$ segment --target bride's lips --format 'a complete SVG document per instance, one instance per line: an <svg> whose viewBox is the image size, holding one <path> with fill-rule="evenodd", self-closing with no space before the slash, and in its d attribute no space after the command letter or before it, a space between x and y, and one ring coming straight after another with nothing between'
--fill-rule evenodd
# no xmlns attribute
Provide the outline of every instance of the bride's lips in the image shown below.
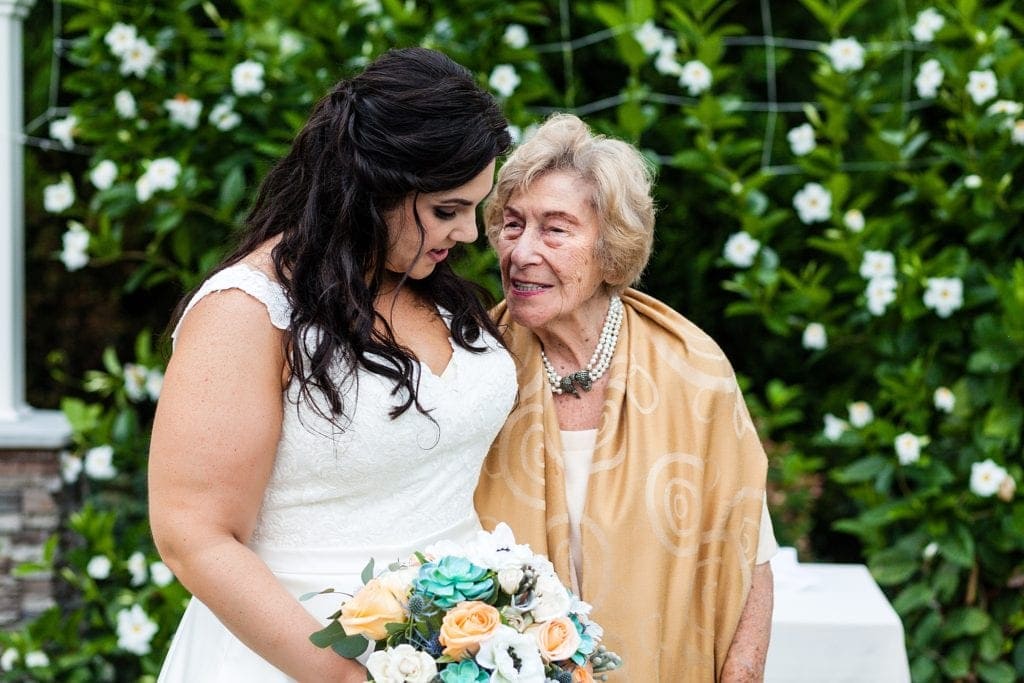
<svg viewBox="0 0 1024 683"><path fill-rule="evenodd" d="M427 252L427 257L435 263L439 263L447 258L449 251L448 249L434 249Z"/></svg>
<svg viewBox="0 0 1024 683"><path fill-rule="evenodd" d="M550 289L551 285L516 279L511 279L511 292L514 296L526 298L539 295Z"/></svg>

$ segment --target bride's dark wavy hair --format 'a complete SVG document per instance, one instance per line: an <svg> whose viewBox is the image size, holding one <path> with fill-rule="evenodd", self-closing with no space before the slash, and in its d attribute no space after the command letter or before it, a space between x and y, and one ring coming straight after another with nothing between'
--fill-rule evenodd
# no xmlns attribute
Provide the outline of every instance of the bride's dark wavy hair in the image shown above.
<svg viewBox="0 0 1024 683"><path fill-rule="evenodd" d="M358 366L393 381L397 405L390 411L393 419L413 407L426 414L418 400L419 367L411 352L397 343L389 325L373 308L384 279L390 239L385 214L411 195L422 249L425 232L414 200L419 194L450 190L469 182L512 145L506 120L493 97L476 85L470 72L441 53L423 48L404 48L386 52L353 78L341 81L317 103L288 153L267 173L245 222L245 231L240 243L217 270L238 262L270 238L282 236L271 253L277 280L283 285L292 308L286 351L292 375L300 381L300 395L320 411L314 389L326 397L334 423L344 414L343 388ZM490 299L485 289L458 277L445 260L424 280L412 280L405 273L399 286L409 286L452 314L451 335L459 346L479 353L487 347L475 346L483 329L501 340L483 302ZM337 367L348 368L348 374L337 378Z"/></svg>

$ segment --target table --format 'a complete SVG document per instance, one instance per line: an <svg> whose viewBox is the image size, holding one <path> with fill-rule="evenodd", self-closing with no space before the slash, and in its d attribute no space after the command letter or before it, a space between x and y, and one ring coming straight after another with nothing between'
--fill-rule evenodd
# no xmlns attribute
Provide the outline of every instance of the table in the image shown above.
<svg viewBox="0 0 1024 683"><path fill-rule="evenodd" d="M894 610L864 565L846 564L801 564L797 562L795 548L782 548L772 561L775 584L775 593L771 640L767 656L765 683L909 683L910 677L902 624Z"/></svg>

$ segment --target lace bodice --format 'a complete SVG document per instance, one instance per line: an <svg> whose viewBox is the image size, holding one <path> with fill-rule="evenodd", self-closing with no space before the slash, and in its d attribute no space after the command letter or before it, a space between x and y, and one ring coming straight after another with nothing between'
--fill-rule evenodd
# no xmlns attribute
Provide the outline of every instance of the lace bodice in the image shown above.
<svg viewBox="0 0 1024 683"><path fill-rule="evenodd" d="M473 353L454 344L450 364L439 377L422 363L418 397L435 422L413 408L393 421L387 414L395 402L390 381L360 369L356 381L345 386L345 417L341 430L298 399L298 383L293 381L284 393L283 424L273 469L251 543L263 547L292 548L326 548L406 544L474 516L473 497L483 458L511 408L516 391L516 374L510 355L486 334L487 353ZM266 304L272 325L286 329L291 311L283 289L260 272L240 263L216 273L200 288L186 309L211 292L238 288Z"/></svg>

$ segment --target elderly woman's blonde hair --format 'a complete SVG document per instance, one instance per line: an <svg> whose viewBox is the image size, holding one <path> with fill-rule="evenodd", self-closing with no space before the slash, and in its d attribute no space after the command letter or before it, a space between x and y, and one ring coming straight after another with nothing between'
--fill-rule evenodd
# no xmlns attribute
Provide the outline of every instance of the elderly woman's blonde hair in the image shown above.
<svg viewBox="0 0 1024 683"><path fill-rule="evenodd" d="M654 176L653 165L634 147L622 141L595 134L578 117L568 114L555 114L548 118L530 138L515 150L501 169L493 196L486 204L484 217L488 239L494 246L503 222L504 209L513 194L528 191L531 184L545 173L559 171L575 173L592 187L591 203L600 221L596 250L606 284L616 293L637 282L648 261L652 249L655 212L651 192Z"/></svg>

